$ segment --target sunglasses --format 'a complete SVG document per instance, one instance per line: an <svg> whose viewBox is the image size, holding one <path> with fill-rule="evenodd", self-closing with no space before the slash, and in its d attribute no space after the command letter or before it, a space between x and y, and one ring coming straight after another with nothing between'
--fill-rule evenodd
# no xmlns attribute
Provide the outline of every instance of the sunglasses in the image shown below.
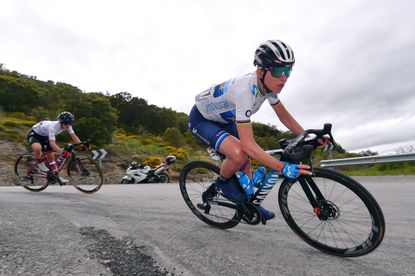
<svg viewBox="0 0 415 276"><path fill-rule="evenodd" d="M282 67L273 67L268 70L271 72L272 77L280 77L284 75L288 78L289 77L292 70L292 66L284 66Z"/></svg>

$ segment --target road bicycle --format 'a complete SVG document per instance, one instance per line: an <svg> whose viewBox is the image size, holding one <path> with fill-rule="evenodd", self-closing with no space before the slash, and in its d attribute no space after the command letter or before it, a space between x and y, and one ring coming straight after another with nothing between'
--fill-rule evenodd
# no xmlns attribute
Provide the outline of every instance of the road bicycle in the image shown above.
<svg viewBox="0 0 415 276"><path fill-rule="evenodd" d="M310 245L328 254L345 257L354 257L364 255L376 249L382 241L385 233L385 223L382 211L375 198L357 181L334 170L315 167L311 168L312 176L301 175L296 179L285 178L281 173L271 169L252 197L247 197L244 201L235 203L226 199L214 183L220 170L217 165L203 161L192 161L183 168L180 175L180 189L185 202L194 214L205 223L218 228L225 229L234 227L240 223L255 225L265 221L262 217L257 207L266 197L281 177L283 179L279 189L278 196L279 207L282 215L289 226L298 236ZM303 162L312 166L312 151L318 148L318 139L329 138L329 143L335 144L331 131L331 124L325 124L323 129L313 129L307 130L296 138L291 140L284 139L280 141L281 149L272 151L278 156L280 161L295 163ZM236 185L243 191L235 175L229 184ZM214 196L207 197L205 191L210 187L214 189Z"/></svg>
<svg viewBox="0 0 415 276"><path fill-rule="evenodd" d="M47 173L33 173L33 170L37 164L36 160L31 152L19 156L15 162L14 168L14 172L18 183L28 190L34 192L39 192L45 189L50 184L55 184L64 185L59 176L60 173L64 168L66 164L68 178L70 183L77 189L82 192L89 194L97 192L101 187L103 183L103 175L99 166L91 157L77 154L74 147L83 145L85 148L89 148L89 141L76 144L68 144L64 149L62 154L56 159L57 167L57 171L55 173L47 161L45 163L49 170ZM44 156L45 152L41 155Z"/></svg>

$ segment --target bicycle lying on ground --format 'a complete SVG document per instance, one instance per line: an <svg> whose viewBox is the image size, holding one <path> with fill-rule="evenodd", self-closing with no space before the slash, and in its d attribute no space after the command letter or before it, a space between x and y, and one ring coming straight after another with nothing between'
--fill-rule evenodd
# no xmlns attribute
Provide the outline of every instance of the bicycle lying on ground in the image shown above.
<svg viewBox="0 0 415 276"><path fill-rule="evenodd" d="M316 167L312 168L312 176L301 175L296 179L284 178L279 188L278 197L279 206L282 214L289 227L302 239L313 247L329 254L345 257L352 257L359 256L369 253L379 246L383 239L385 230L385 223L382 211L376 200L363 186L353 179L333 170ZM207 224L223 229L235 227L241 220L248 224L255 225L261 222L265 223L256 205L263 201L279 179L285 177L280 173L271 169L253 196L242 202L234 203L226 199L217 187L214 198L203 198L202 194L214 183L220 171L219 167L211 163L203 161L192 161L183 168L180 175L180 187L182 195L187 205L196 216ZM334 144L334 140L331 132L331 124L325 124L322 130L306 130L303 134L292 140L280 140L281 150L275 150L281 161L292 163L304 162L311 165L311 154L318 146L318 139L323 139L323 135L330 138L330 142ZM231 180L243 191L235 175Z"/></svg>
<svg viewBox="0 0 415 276"><path fill-rule="evenodd" d="M36 165L36 161L32 153L27 153L18 157L14 166L14 170L18 183L30 191L37 192L44 190L48 185L57 183L61 185L61 186L65 184L60 179L59 174L64 168L67 162L67 175L69 178L69 182L78 190L85 193L95 193L100 189L103 183L103 178L102 171L93 159L87 156L83 156L79 155L74 151L74 147L82 145L86 148L89 148L89 141L88 141L77 144L68 144L61 155L56 161L58 167L58 171L54 173L48 162L45 162L49 170L47 173L32 173L33 169Z"/></svg>

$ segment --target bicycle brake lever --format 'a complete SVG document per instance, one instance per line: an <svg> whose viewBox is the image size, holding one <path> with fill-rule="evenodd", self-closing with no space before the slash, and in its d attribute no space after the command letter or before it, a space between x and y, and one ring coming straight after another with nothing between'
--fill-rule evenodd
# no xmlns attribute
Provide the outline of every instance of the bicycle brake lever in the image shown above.
<svg viewBox="0 0 415 276"><path fill-rule="evenodd" d="M334 144L332 142L328 141L327 141L324 147L323 152L328 152L333 150L334 148Z"/></svg>

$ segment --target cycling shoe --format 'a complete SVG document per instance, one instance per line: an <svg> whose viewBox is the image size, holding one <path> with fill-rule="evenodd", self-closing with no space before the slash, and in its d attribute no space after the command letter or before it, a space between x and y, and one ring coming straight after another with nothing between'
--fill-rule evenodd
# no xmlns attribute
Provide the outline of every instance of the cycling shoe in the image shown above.
<svg viewBox="0 0 415 276"><path fill-rule="evenodd" d="M212 201L213 199L217 194L216 183L212 183L205 192L202 193L202 198L203 202Z"/></svg>
<svg viewBox="0 0 415 276"><path fill-rule="evenodd" d="M239 189L239 186L236 186L232 181L222 182L218 182L218 179L216 182L218 187L221 191L223 196L229 200L233 202L240 202L246 199L246 197L244 193Z"/></svg>
<svg viewBox="0 0 415 276"><path fill-rule="evenodd" d="M257 206L257 207L259 210L263 219L264 220L266 221L267 220L273 219L275 217L275 213L266 209L265 208L261 206ZM264 222L263 220L263 224Z"/></svg>

